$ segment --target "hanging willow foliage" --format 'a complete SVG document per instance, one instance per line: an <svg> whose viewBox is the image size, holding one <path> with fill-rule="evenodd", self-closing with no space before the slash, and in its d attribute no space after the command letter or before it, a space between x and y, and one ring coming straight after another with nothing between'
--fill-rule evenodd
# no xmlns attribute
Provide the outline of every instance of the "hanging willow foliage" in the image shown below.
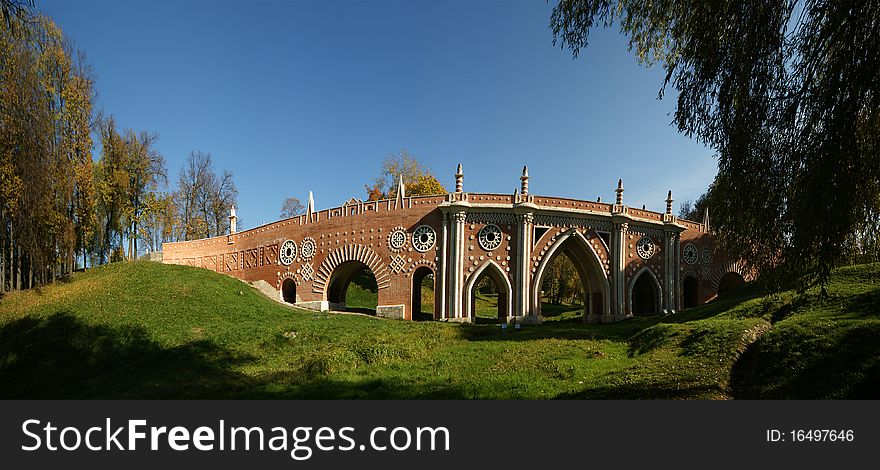
<svg viewBox="0 0 880 470"><path fill-rule="evenodd" d="M869 256L878 251L876 214L880 213L880 27L880 1L667 0L653 1L561 0L555 7L549 20L555 43L567 48L575 55L587 45L590 29L617 25L629 38L630 48L644 65L660 64L667 74L659 92L661 97L669 84L678 92L673 121L679 131L705 143L717 152L719 170L708 199L713 223L725 248L749 261L770 282L804 287L827 283L832 267L852 258L853 249Z"/></svg>

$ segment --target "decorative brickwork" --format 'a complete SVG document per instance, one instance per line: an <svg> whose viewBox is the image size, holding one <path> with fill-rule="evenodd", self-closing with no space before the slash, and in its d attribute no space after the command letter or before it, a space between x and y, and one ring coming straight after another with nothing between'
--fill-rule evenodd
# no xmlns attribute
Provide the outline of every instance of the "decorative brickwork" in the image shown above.
<svg viewBox="0 0 880 470"><path fill-rule="evenodd" d="M748 281L752 277L744 262L730 259L716 249L707 218L701 223L675 218L671 213L671 194L659 195L658 204L665 202L665 214L626 206L622 180L617 185L615 204L529 194L529 174L525 167L519 181L521 194L484 194L463 192L463 169L458 167L455 193L431 196L407 196L401 180L394 200L368 201L352 198L342 206L319 211L310 192L306 214L214 238L163 244L163 261L214 270L248 281L264 281L280 290L278 298L293 302L293 296L280 292L286 278L295 281L295 302L307 308L342 308L347 284L358 270L367 269L375 276L378 288L378 314L412 320L414 283L430 269L435 278L435 318L453 321L474 321L471 305L474 285L483 276L489 276L503 292L504 298L499 300L499 321L541 322L542 281L546 267L556 256L568 256L574 262L584 289L585 321L609 322L624 319L641 309L653 313L674 313L682 308L683 289L687 289L689 306L705 302L715 297L726 274L735 273Z"/></svg>

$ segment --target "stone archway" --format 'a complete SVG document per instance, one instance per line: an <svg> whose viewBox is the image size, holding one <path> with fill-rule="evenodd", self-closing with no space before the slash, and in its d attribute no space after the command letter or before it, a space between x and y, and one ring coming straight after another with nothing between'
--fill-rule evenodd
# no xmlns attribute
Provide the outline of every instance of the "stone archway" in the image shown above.
<svg viewBox="0 0 880 470"><path fill-rule="evenodd" d="M472 273L467 282L465 292L465 318L471 322L476 322L476 305L475 307L477 281L484 276L488 276L495 283L498 293L497 302L498 318L499 322L506 322L512 315L512 286L504 270L497 264L493 261L489 260Z"/></svg>
<svg viewBox="0 0 880 470"><path fill-rule="evenodd" d="M717 290L717 295L721 295L728 291L729 291L745 284L743 276L736 272L732 271L722 276L719 282Z"/></svg>
<svg viewBox="0 0 880 470"><path fill-rule="evenodd" d="M357 293L370 296L369 290L373 288L370 284L377 282L375 275L367 264L354 260L341 263L335 268L328 281L327 298L331 310L350 310L374 314L377 306L377 300L371 298L367 299L358 299L358 303L351 305L349 293L349 288L356 279L361 279L365 281Z"/></svg>
<svg viewBox="0 0 880 470"><path fill-rule="evenodd" d="M541 303L540 294L546 273L546 268L557 255L567 255L574 264L582 283L584 295L585 322L611 321L610 287L607 274L603 268L599 257L592 248L585 236L576 229L572 229L561 235L557 239L546 251L533 276L531 288L531 311L540 316Z"/></svg>
<svg viewBox="0 0 880 470"><path fill-rule="evenodd" d="M293 278L287 278L283 280L281 287L281 293L283 301L287 303L297 303L296 290L297 287L296 282Z"/></svg>
<svg viewBox="0 0 880 470"><path fill-rule="evenodd" d="M661 303L662 295L662 290L658 279L648 266L645 266L632 278L628 292L629 306L629 313L634 315L645 314L657 314L662 313Z"/></svg>
<svg viewBox="0 0 880 470"><path fill-rule="evenodd" d="M417 320L436 319L436 312L437 288L436 277L433 270L427 266L420 266L413 272L412 281L411 320ZM430 313L423 311L423 295L424 297L423 286L430 283L432 293L431 298Z"/></svg>
<svg viewBox="0 0 880 470"><path fill-rule="evenodd" d="M390 276L387 268L380 257L371 249L362 245L347 245L330 252L317 270L314 279L312 292L321 293L324 300L329 301L329 287L334 273L340 265L355 261L369 268L375 277L378 289L381 290L389 287L391 283Z"/></svg>
<svg viewBox="0 0 880 470"><path fill-rule="evenodd" d="M731 273L735 273L741 280L740 284L752 281L753 279L752 273L747 267L745 263L741 261L729 261L717 266L709 277L709 292L714 296L718 295L722 289L722 282L727 274ZM731 288L730 281L728 281L728 285L724 288Z"/></svg>

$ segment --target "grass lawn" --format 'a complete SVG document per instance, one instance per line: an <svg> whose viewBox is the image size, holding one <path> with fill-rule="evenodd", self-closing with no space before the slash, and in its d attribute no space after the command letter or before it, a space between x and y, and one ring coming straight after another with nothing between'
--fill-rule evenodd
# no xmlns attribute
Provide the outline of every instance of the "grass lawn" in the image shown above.
<svg viewBox="0 0 880 470"><path fill-rule="evenodd" d="M42 289L9 294L0 301L0 398L642 398L880 398L880 263L838 269L829 288L831 299L821 300L812 291L800 296L790 292L763 297L751 286L731 292L715 302L666 317L639 317L609 325L582 325L577 307L560 307L544 324L503 331L495 324L463 325L440 322L404 322L357 315L319 314L278 304L236 279L201 269L145 262L111 263ZM494 315L493 297L479 298L477 310Z"/></svg>

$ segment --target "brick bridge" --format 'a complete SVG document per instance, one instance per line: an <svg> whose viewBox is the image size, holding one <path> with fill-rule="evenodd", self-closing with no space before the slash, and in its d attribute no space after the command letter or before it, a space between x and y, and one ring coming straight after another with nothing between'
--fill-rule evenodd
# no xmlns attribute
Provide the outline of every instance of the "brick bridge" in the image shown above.
<svg viewBox="0 0 880 470"><path fill-rule="evenodd" d="M200 267L227 274L249 282L265 281L277 291L279 300L316 310L344 310L347 286L355 275L366 268L375 276L378 289L377 315L405 319L420 318L422 281L430 274L434 281L433 319L453 321L475 321L474 303L477 281L487 275L498 287L498 320L541 323L541 289L547 267L555 257L565 254L573 261L584 290L585 322L614 322L636 314L671 313L712 300L722 290L750 278L742 263L728 259L716 251L706 215L702 223L679 219L672 213L671 191L667 197L665 214L626 206L623 202L624 187L619 180L615 204L528 194L528 169L523 170L520 191L509 194L470 193L462 191L463 173L459 164L455 192L443 195L407 197L401 181L394 199L367 202L353 198L341 206L316 212L310 192L307 213L236 233L234 210L230 216L230 235L206 239L163 244L163 262Z"/></svg>

